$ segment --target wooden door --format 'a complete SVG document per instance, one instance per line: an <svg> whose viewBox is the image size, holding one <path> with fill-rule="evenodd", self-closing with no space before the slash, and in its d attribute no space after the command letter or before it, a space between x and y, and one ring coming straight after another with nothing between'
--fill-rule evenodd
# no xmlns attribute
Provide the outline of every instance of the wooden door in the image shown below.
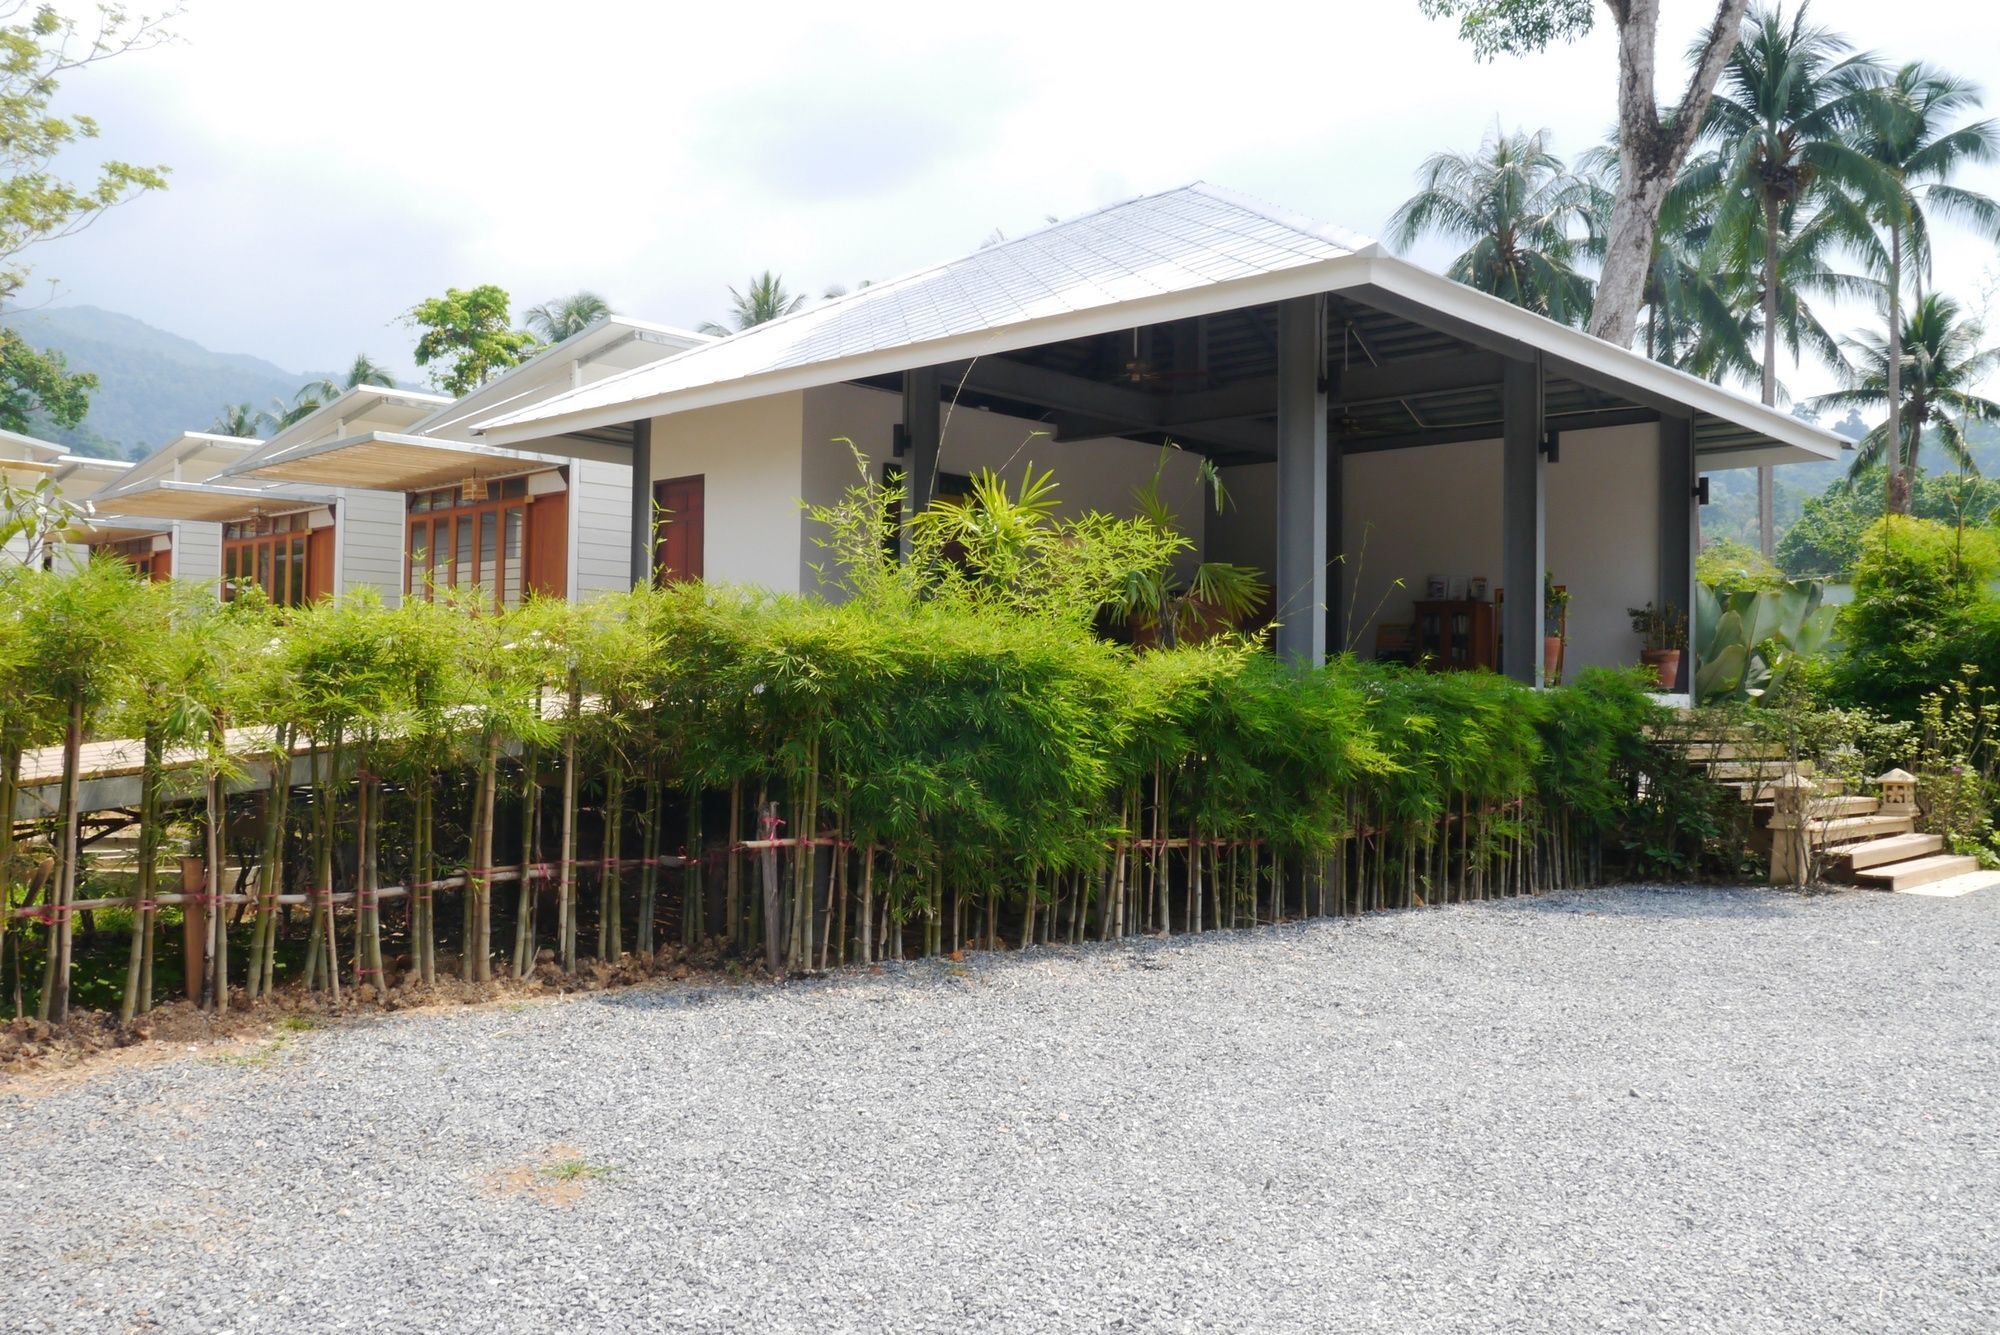
<svg viewBox="0 0 2000 1335"><path fill-rule="evenodd" d="M654 488L656 533L654 556L654 579L660 584L704 579L704 474L659 481Z"/></svg>
<svg viewBox="0 0 2000 1335"><path fill-rule="evenodd" d="M567 513L569 493L565 491L533 498L527 505L525 544L526 588L529 593L542 597L567 598Z"/></svg>
<svg viewBox="0 0 2000 1335"><path fill-rule="evenodd" d="M335 528L329 524L322 527L309 530L306 553L305 599L310 602L332 597L334 585L335 546L334 542Z"/></svg>
<svg viewBox="0 0 2000 1335"><path fill-rule="evenodd" d="M170 546L167 550L154 552L149 561L148 570L149 577L152 582L165 582L172 578L172 550Z"/></svg>

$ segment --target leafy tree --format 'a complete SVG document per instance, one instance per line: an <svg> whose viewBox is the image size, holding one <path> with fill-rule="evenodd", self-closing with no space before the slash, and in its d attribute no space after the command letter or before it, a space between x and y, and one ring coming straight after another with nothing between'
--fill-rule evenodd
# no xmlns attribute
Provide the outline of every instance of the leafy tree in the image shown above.
<svg viewBox="0 0 2000 1335"><path fill-rule="evenodd" d="M58 164L100 133L96 121L85 115L59 115L52 109L64 76L121 54L154 46L167 38L166 16L131 15L113 4L98 5L92 19L80 22L49 3L0 2L0 182L0 304L11 302L30 276L23 257L28 248L77 233L117 206L166 184L166 168L111 160L100 165L95 181L73 182L59 173ZM24 431L35 408L62 427L75 427L86 414L95 376L69 373L60 354L34 350L11 328L0 331L0 427Z"/></svg>
<svg viewBox="0 0 2000 1335"><path fill-rule="evenodd" d="M1392 245L1405 248L1429 232L1469 244L1445 270L1452 279L1565 323L1578 323L1589 313L1592 285L1574 266L1584 251L1580 239L1591 197L1589 188L1548 148L1547 132L1503 134L1496 129L1474 154L1443 152L1428 158L1420 171L1421 190L1398 209L1387 224Z"/></svg>
<svg viewBox="0 0 2000 1335"><path fill-rule="evenodd" d="M562 342L599 320L615 314L607 301L595 291L580 290L575 293L530 307L524 314L524 326L544 342L551 345Z"/></svg>
<svg viewBox="0 0 2000 1335"><path fill-rule="evenodd" d="M1723 592L1779 588L1785 583L1784 576L1774 564L1753 548L1734 540L1724 539L1706 544L1696 559L1697 582Z"/></svg>
<svg viewBox="0 0 2000 1335"><path fill-rule="evenodd" d="M1871 235L1865 210L1894 193L1890 175L1853 144L1854 136L1880 105L1875 95L1884 73L1872 55L1853 54L1846 38L1807 22L1808 6L1802 3L1788 22L1780 8L1754 11L1744 38L1729 57L1720 87L1710 104L1703 132L1716 144L1723 171L1724 203L1715 228L1720 251L1738 272L1758 272L1763 340L1762 395L1766 405L1778 402L1777 350L1787 278L1798 279L1804 266L1780 267L1786 239L1811 224L1820 234L1860 249ZM1759 546L1768 554L1774 549L1773 469L1759 468Z"/></svg>
<svg viewBox="0 0 2000 1335"><path fill-rule="evenodd" d="M1859 559L1863 535L1883 514L1885 491L1880 464L1865 473L1838 481L1822 495L1806 499L1800 516L1787 530L1778 546L1777 561L1784 573L1791 577L1848 578ZM1924 477L1920 470L1910 491L1913 517L1954 526L1991 526L2000 515L2000 481L1962 472Z"/></svg>
<svg viewBox="0 0 2000 1335"><path fill-rule="evenodd" d="M1920 282L1929 269L1930 214L1959 218L1990 240L2000 241L2000 202L1953 184L1952 179L1965 165L1990 163L2000 157L2000 127L1990 120L1948 129L1946 122L1958 112L1978 105L1979 93L1975 84L1919 63L1908 63L1896 70L1858 141L1859 148L1892 176L1896 187L1875 209L1876 220L1887 235L1887 329L1893 333L1904 328L1902 304L1906 242ZM1891 358L1886 365L1887 439L1903 440L1901 361ZM1908 513L1910 475L1903 467L1897 451L1888 458L1889 510Z"/></svg>
<svg viewBox="0 0 2000 1335"><path fill-rule="evenodd" d="M707 321L698 328L701 333L720 336L742 331L793 313L802 308L808 300L804 294L791 294L785 288L781 277L767 269L753 278L743 293L730 286L731 308L729 327Z"/></svg>
<svg viewBox="0 0 2000 1335"><path fill-rule="evenodd" d="M1629 346L1635 336L1662 206L1691 151L1726 61L1736 44L1748 0L1716 0L1714 17L1691 49L1691 68L1678 100L1662 108L1655 91L1660 0L1604 0L1618 34L1618 149L1621 165L1603 248L1603 263L1588 331L1621 346ZM1531 53L1574 40L1592 31L1598 12L1593 0L1418 0L1424 14L1454 20L1479 59Z"/></svg>
<svg viewBox="0 0 2000 1335"><path fill-rule="evenodd" d="M407 322L422 330L415 347L415 362L420 366L444 363L430 372L434 387L458 397L476 388L497 373L522 362L537 345L533 335L511 327L508 292L492 284L463 290L450 287L443 295L420 302L407 314Z"/></svg>
<svg viewBox="0 0 2000 1335"><path fill-rule="evenodd" d="M1978 348L1982 330L1964 317L1956 301L1937 292L1924 295L1907 314L1897 355L1892 357L1885 338L1872 332L1846 341L1851 354L1843 364L1849 385L1810 401L1815 408L1876 408L1890 401L1891 376L1899 363L1905 374L1899 385L1901 439L1890 449L1887 420L1857 444L1852 476L1880 463L1914 477L1925 430L1961 471L1977 472L1963 428L1970 422L2000 423L2000 404L1973 391L2000 365L2000 345Z"/></svg>

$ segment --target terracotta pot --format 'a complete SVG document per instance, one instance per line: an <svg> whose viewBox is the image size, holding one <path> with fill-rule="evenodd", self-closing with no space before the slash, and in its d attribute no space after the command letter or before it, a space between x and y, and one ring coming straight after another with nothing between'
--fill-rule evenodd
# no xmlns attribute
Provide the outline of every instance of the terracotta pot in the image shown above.
<svg viewBox="0 0 2000 1335"><path fill-rule="evenodd" d="M1677 683L1683 650L1677 649L1645 649L1641 651L1641 664L1651 669L1656 687L1661 690L1672 690Z"/></svg>
<svg viewBox="0 0 2000 1335"><path fill-rule="evenodd" d="M1563 640L1561 636L1544 636L1544 683L1549 684L1559 684L1559 676L1562 665Z"/></svg>

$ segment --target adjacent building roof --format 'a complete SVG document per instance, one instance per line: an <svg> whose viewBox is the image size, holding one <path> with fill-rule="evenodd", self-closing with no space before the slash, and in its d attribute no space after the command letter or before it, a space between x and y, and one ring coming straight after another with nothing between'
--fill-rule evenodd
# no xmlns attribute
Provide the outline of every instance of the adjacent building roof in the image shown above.
<svg viewBox="0 0 2000 1335"><path fill-rule="evenodd" d="M622 373L714 341L710 335L609 315L455 401L447 402L405 428L271 442L267 448L225 470L224 476L406 491L422 490L456 483L473 476L489 478L549 469L581 455L619 463L630 462L622 442L568 443L563 454L556 455L474 441L473 424L501 412L515 411L588 383L585 378Z"/></svg>
<svg viewBox="0 0 2000 1335"><path fill-rule="evenodd" d="M1356 314L1397 325L1383 332L1414 357L1449 355L1469 347L1541 357L1554 380L1573 379L1578 420L1603 420L1607 392L1623 403L1694 414L1697 450L1739 464L1832 458L1842 446L1837 437L1770 408L1386 255L1371 241L1201 183L1111 206L854 293L599 383L484 419L478 428L500 444L588 432L636 419L930 366L956 366L1027 349L1233 312L1305 295L1331 294L1330 330L1356 327ZM1478 386L1451 385L1451 428L1471 433L1498 416L1497 385L1486 403ZM1433 420L1402 395L1397 410L1429 429ZM1389 425L1360 420L1353 431L1401 439Z"/></svg>

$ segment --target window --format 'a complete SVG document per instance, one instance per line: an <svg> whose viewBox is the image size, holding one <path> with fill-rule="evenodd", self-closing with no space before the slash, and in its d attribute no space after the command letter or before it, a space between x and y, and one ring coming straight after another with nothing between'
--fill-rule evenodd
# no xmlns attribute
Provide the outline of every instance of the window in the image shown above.
<svg viewBox="0 0 2000 1335"><path fill-rule="evenodd" d="M307 601L311 523L306 511L224 524L223 531L223 598L230 601L253 585L261 589L271 602L280 606L297 606Z"/></svg>
<svg viewBox="0 0 2000 1335"><path fill-rule="evenodd" d="M412 493L409 498L406 538L406 593L429 598L435 589L481 590L490 595L495 608L516 607L522 602L525 517L529 501L526 476L493 481L480 489L484 494L471 498L459 487Z"/></svg>

